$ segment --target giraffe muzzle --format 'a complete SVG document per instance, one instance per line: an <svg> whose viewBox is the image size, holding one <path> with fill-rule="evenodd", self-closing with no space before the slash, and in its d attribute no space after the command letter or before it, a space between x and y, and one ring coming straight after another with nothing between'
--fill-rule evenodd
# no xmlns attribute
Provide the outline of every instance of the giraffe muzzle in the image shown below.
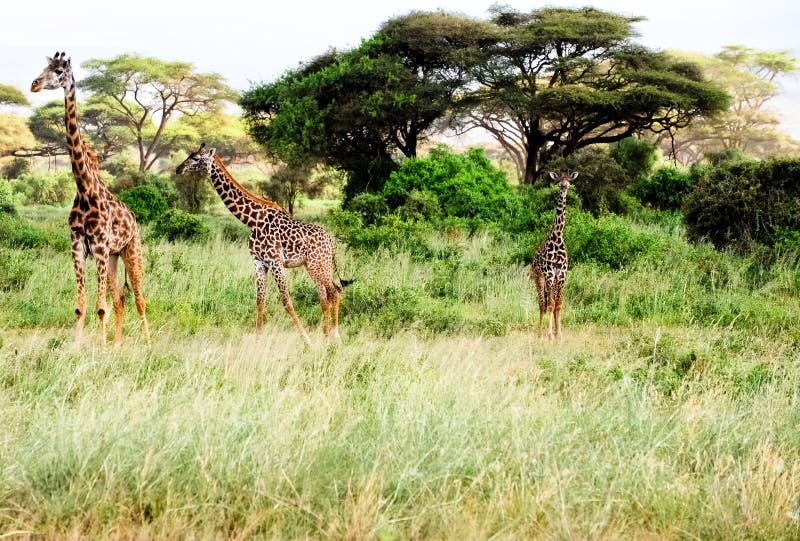
<svg viewBox="0 0 800 541"><path fill-rule="evenodd" d="M31 87L30 88L31 92L37 92L41 90L42 88L42 83L40 79L36 79L31 83Z"/></svg>

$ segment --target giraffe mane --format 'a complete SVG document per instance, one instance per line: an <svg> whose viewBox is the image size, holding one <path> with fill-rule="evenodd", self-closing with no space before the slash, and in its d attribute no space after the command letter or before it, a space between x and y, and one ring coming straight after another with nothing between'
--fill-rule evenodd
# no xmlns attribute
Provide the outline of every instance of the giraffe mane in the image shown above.
<svg viewBox="0 0 800 541"><path fill-rule="evenodd" d="M213 157L215 163L226 175L232 184L246 196L249 199L257 203L274 208L283 212L286 213L285 209L275 202L258 196L249 191L236 180L230 173L222 162L218 155L215 153Z"/></svg>
<svg viewBox="0 0 800 541"><path fill-rule="evenodd" d="M94 166L98 171L100 168L99 159L93 150L84 142L84 146L86 153L87 158L90 164L94 165Z"/></svg>

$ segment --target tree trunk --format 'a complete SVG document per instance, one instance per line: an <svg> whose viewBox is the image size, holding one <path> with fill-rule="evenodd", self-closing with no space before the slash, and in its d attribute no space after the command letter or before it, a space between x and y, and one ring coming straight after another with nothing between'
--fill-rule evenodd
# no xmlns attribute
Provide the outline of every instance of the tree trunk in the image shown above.
<svg viewBox="0 0 800 541"><path fill-rule="evenodd" d="M525 166L524 184L531 185L534 183L538 169L538 162L537 158L538 154L538 149L531 148L529 144L527 151Z"/></svg>

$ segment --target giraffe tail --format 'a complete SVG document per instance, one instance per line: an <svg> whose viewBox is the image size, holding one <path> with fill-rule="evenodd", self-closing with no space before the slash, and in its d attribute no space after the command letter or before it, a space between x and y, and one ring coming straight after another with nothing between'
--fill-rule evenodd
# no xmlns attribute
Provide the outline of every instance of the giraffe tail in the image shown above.
<svg viewBox="0 0 800 541"><path fill-rule="evenodd" d="M333 262L333 266L340 283L339 285L333 284L340 293L344 288L353 283L356 279L347 280L342 278L338 271L338 267L336 258L334 255Z"/></svg>

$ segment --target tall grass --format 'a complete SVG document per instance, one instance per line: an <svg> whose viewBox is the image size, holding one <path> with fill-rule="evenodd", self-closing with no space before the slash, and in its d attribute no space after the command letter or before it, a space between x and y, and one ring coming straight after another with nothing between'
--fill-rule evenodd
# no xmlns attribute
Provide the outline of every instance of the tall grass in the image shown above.
<svg viewBox="0 0 800 541"><path fill-rule="evenodd" d="M253 266L243 241L231 242L220 226L210 242L198 244L146 241L146 291L154 340L151 348L143 347L132 302L127 305L124 345L97 350L96 319L88 318L84 349L72 351L74 286L68 253L48 245L32 249L2 246L0 260L16 277L1 280L0 315L0 534L34 538L488 539L799 538L800 488L798 281L796 262L787 256L768 267L685 243L656 225L639 227L637 235L662 235L664 249L615 270L589 260L575 262L569 275L563 344L550 344L535 337L537 311L525 264L516 255L537 239L490 233L429 232L419 240L434 257L425 261L406 249L358 251L339 245L341 273L358 280L347 288L342 308L343 343L330 345L321 339L317 298L303 271L292 273L292 292L301 317L314 331L314 345L306 349L271 289L265 335L255 336ZM87 280L92 305L94 275Z"/></svg>

